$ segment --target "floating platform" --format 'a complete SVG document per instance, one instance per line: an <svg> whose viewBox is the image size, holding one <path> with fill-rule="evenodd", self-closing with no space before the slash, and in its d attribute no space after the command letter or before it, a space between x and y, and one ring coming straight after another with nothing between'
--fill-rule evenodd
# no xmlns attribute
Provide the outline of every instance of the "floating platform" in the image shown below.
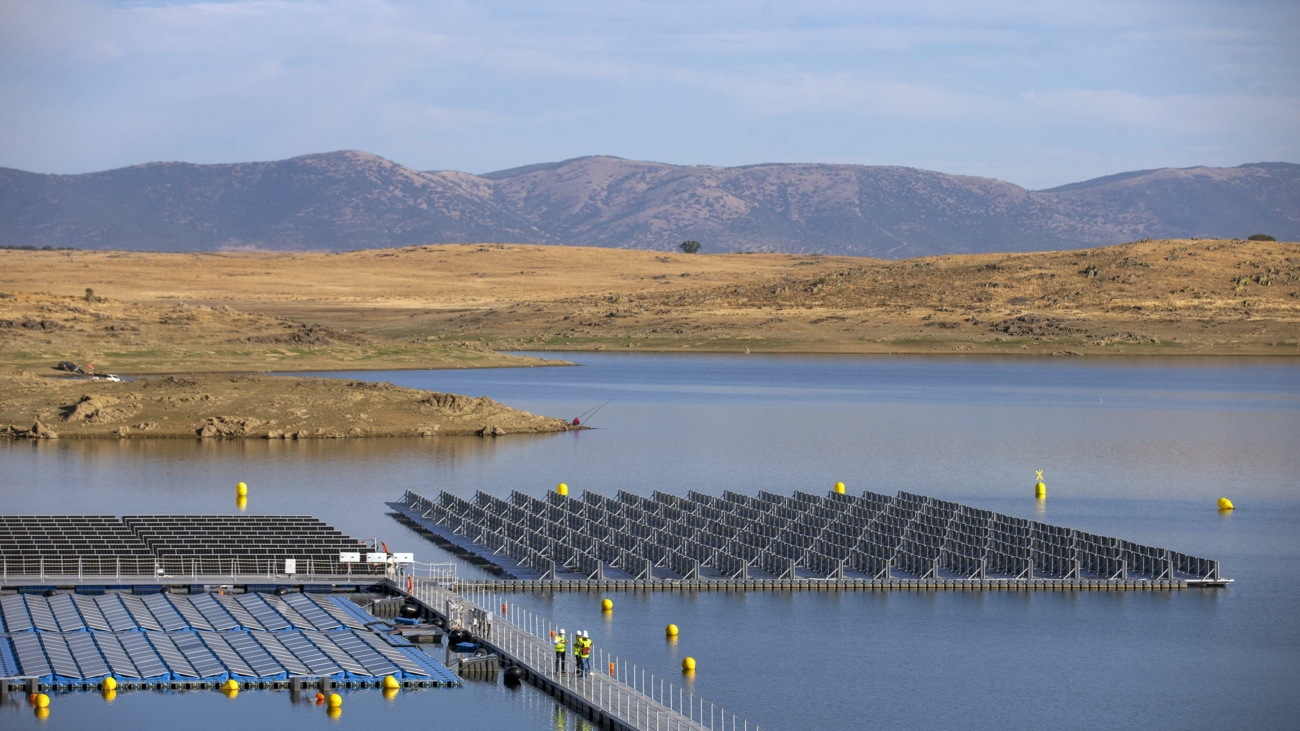
<svg viewBox="0 0 1300 731"><path fill-rule="evenodd" d="M115 677L119 689L154 688L184 689L214 687L232 679L247 687L376 687L386 675L414 687L461 685L459 677L346 597L297 593L194 594L55 594L51 596L17 593L0 596L0 690L65 689L97 688L105 677Z"/></svg>
<svg viewBox="0 0 1300 731"><path fill-rule="evenodd" d="M753 497L726 491L721 497L692 492L683 497L656 491L650 499L622 491L614 499L588 491L579 499L551 492L544 501L516 491L506 500L479 491L472 502L444 491L432 500L409 491L399 501L388 504L398 516L458 552L494 567L504 580L487 584L502 591L545 587L738 590L923 588L928 589L1163 589L1226 585L1216 561L905 492L890 496L869 492L854 496L831 492L824 496L798 492L788 497L763 491Z"/></svg>

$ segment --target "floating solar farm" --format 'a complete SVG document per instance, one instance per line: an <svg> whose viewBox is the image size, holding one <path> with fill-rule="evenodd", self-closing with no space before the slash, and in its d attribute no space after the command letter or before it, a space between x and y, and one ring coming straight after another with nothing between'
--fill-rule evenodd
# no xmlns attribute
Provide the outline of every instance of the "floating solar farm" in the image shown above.
<svg viewBox="0 0 1300 731"><path fill-rule="evenodd" d="M632 582L637 588L670 585L797 588L918 585L933 588L969 586L988 587L1168 588L1223 585L1217 561L905 492L893 496L867 492L860 496L831 492L825 496L796 492L789 497L761 491L756 497L727 492L719 496L690 492L684 497L655 491L651 499L622 491L614 498L586 491L580 499L551 492L544 501L515 490L507 500L479 491L471 502L444 491L432 500L408 491L399 502L388 503L400 518L456 551L495 566L504 578L550 586L563 582Z"/></svg>
<svg viewBox="0 0 1300 731"><path fill-rule="evenodd" d="M264 687L279 687L293 677L328 678L336 684L372 686L388 675L414 686L459 685L461 681L443 666L345 596L304 594L145 594L105 593L97 595L75 594L11 594L0 597L0 678L34 678L43 687L60 689L81 688L112 675L123 688L209 688L231 679Z"/></svg>
<svg viewBox="0 0 1300 731"><path fill-rule="evenodd" d="M95 576L218 575L266 573L283 566L284 559L294 559L303 573L336 573L367 572L366 565L344 567L339 564L340 553L364 551L366 545L311 516L231 515L142 515L118 517L101 515L0 516L0 571L4 577L31 575Z"/></svg>

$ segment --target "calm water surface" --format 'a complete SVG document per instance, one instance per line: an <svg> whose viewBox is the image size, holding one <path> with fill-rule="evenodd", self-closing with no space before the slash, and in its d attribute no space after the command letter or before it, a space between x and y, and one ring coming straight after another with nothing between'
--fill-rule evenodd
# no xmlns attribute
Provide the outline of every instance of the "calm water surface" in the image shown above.
<svg viewBox="0 0 1300 731"><path fill-rule="evenodd" d="M586 432L541 436L278 442L100 441L0 444L0 496L6 513L233 512L233 482L250 482L249 512L315 514L356 537L378 537L424 561L448 558L391 519L382 505L404 491L508 494L513 488L539 495L563 480L579 491L822 491L841 479L853 490L912 491L1222 560L1223 573L1238 581L1227 590L1166 593L893 593L617 594L613 615L602 617L595 594L521 595L514 598L574 629L589 629L597 644L671 678L686 653L698 659L694 691L771 729L1296 728L1300 710L1300 396L1300 368L1286 361L1156 359L1099 361L579 354L582 368L329 374L495 398L520 408L566 418L612 398ZM337 722L278 693L123 694L110 707L92 693L57 697L45 728L129 728L171 726L202 729L410 725L480 729L574 729L574 721L532 690L469 683L466 688L403 693L391 703L374 691L351 693ZM26 705L0 706L0 727L37 727ZM1031 498L1034 469L1045 470L1049 499L1041 507ZM1223 516L1213 508L1219 495L1231 496L1239 510ZM683 629L675 645L662 637L668 621Z"/></svg>

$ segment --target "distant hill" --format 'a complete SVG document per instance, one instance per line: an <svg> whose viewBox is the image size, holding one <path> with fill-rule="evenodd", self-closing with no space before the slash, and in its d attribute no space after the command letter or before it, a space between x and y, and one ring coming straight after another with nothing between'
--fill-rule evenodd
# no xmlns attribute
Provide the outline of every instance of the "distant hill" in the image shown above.
<svg viewBox="0 0 1300 731"><path fill-rule="evenodd" d="M1229 168L1163 169L1123 173L1037 192L997 180L896 167L820 164L768 164L739 167L679 166L595 156L477 175L451 171L417 171L364 152L343 151L270 162L211 165L156 163L82 175L47 175L0 168L0 245L186 251L252 248L274 250L340 250L458 242L543 243L668 250L686 238L702 241L706 251L764 251L898 257L934 254L1065 249L1117 243L1145 238L1240 237L1263 231L1284 240L1300 240L1300 164L1261 163Z"/></svg>

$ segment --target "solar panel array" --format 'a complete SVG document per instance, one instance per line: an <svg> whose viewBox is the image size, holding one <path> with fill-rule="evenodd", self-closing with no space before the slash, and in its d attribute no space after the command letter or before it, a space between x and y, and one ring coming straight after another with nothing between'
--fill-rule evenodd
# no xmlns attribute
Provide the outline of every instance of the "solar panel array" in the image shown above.
<svg viewBox="0 0 1300 731"><path fill-rule="evenodd" d="M6 634L0 634L0 677L35 676L52 685L92 681L112 674L122 682L157 683L238 680L275 680L295 676L328 676L338 681L377 679L389 675L423 683L460 684L453 674L398 635L380 634L387 626L344 597L295 593L280 597L256 593L236 595L56 595L51 597L17 594L0 596L0 614Z"/></svg>
<svg viewBox="0 0 1300 731"><path fill-rule="evenodd" d="M179 515L93 516L0 516L0 571L3 575L152 576L159 572L173 576L193 575L265 574L282 572L285 559L296 559L298 571L320 574L380 573L383 566L338 563L339 552L365 552L367 545L310 516Z"/></svg>
<svg viewBox="0 0 1300 731"><path fill-rule="evenodd" d="M479 491L472 502L443 491L434 501L408 491L395 508L412 520L437 524L473 542L490 561L493 554L506 554L540 578L554 578L564 573L592 580L613 569L637 579L670 578L684 580L760 578L789 579L928 579L1219 580L1217 561L1020 518L904 492L891 496L867 492L860 496L832 493L822 496L799 492L787 497L763 491L753 497L728 491L719 497L690 491L684 498L656 491L651 499L619 490L616 499L585 491L581 499L551 493L545 501L514 491L508 501Z"/></svg>

